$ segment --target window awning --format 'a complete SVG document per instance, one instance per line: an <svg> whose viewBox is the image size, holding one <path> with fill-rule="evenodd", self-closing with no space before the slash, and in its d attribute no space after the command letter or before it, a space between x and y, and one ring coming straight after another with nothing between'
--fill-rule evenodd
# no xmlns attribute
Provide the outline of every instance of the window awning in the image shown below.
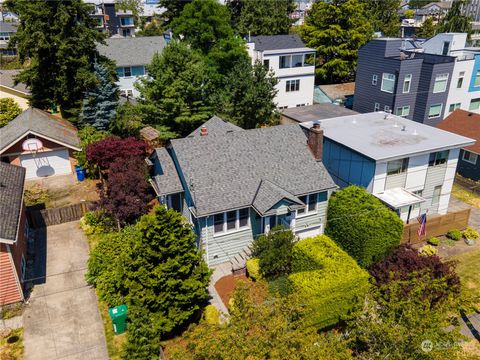
<svg viewBox="0 0 480 360"><path fill-rule="evenodd" d="M374 195L387 205L395 210L407 206L415 205L420 203L425 202L425 199L408 191L403 188L395 188L389 189L381 193L375 194Z"/></svg>

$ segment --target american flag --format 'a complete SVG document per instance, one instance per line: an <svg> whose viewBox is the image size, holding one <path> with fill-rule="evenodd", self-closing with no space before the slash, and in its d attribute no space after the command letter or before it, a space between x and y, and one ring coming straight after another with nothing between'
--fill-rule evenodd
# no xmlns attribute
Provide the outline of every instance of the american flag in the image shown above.
<svg viewBox="0 0 480 360"><path fill-rule="evenodd" d="M420 224L420 226L417 232L419 236L426 235L426 229L427 217L427 213L426 213L419 215L417 218L417 220Z"/></svg>

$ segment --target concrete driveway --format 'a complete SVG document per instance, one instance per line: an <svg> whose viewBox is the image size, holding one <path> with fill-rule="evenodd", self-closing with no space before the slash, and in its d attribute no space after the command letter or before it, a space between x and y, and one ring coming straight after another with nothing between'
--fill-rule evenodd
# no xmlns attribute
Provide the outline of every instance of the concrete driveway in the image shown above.
<svg viewBox="0 0 480 360"><path fill-rule="evenodd" d="M77 221L48 227L45 231L39 230L40 234L35 244L35 271L36 284L30 297L29 304L23 314L24 328L24 334L25 360L61 359L102 360L108 358L102 320L98 309L96 295L93 289L88 286L84 279L89 250L87 241Z"/></svg>

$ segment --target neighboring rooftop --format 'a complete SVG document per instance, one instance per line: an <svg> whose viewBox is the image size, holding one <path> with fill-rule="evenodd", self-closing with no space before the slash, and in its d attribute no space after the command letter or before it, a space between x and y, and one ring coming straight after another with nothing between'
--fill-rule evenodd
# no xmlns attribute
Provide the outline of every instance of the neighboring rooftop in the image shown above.
<svg viewBox="0 0 480 360"><path fill-rule="evenodd" d="M376 161L387 160L447 149L454 147L470 146L474 143L473 139L458 135L410 120L383 112L373 112L327 119L319 121L326 137ZM306 128L311 128L313 121L300 124Z"/></svg>
<svg viewBox="0 0 480 360"><path fill-rule="evenodd" d="M437 125L437 128L444 130L449 131L456 134L474 139L476 142L476 144L465 147L466 150L474 152L480 155L480 114L478 114L459 109L457 109L451 114Z"/></svg>
<svg viewBox="0 0 480 360"><path fill-rule="evenodd" d="M223 135L229 132L243 130L241 127L239 127L216 116L213 117L189 134L188 137L200 136L201 127L206 127L208 135Z"/></svg>
<svg viewBox="0 0 480 360"><path fill-rule="evenodd" d="M19 92L27 95L31 93L30 92L26 87L27 86L23 83L19 83L15 85L14 77L19 73L20 73L20 70L0 70L0 86L8 88Z"/></svg>
<svg viewBox="0 0 480 360"><path fill-rule="evenodd" d="M22 167L0 162L0 242L12 242L16 241L22 206L24 184L26 169Z"/></svg>
<svg viewBox="0 0 480 360"><path fill-rule="evenodd" d="M326 119L350 115L358 114L358 113L342 106L329 103L324 103L320 104L316 104L307 106L288 108L282 111L281 115L299 123L304 122Z"/></svg>
<svg viewBox="0 0 480 360"><path fill-rule="evenodd" d="M288 35L254 36L250 37L250 42L253 42L255 45L255 50L258 51L274 50L289 49L306 48L305 45L297 34Z"/></svg>
<svg viewBox="0 0 480 360"><path fill-rule="evenodd" d="M80 151L80 141L77 134L77 130L69 121L62 119L47 112L34 108L30 107L1 129L0 134L0 153L2 153L14 144L24 136L30 133L41 136L76 150Z"/></svg>
<svg viewBox="0 0 480 360"><path fill-rule="evenodd" d="M333 101L337 100L338 99L344 99L348 96L354 95L355 89L355 82L350 82L348 83L338 84L320 85L319 88Z"/></svg>
<svg viewBox="0 0 480 360"><path fill-rule="evenodd" d="M115 61L117 66L138 66L150 64L155 53L160 53L167 44L163 36L150 36L146 37L131 37L109 38L105 40L106 45L100 44L96 46L100 54L110 59Z"/></svg>
<svg viewBox="0 0 480 360"><path fill-rule="evenodd" d="M170 147L177 160L185 183L189 188L195 207L192 211L198 216L204 216L225 211L253 206L259 203L257 211L261 213L265 209L275 205L289 194L290 200L305 194L336 188L335 184L321 161L316 161L306 143L307 139L303 130L297 125L282 125L273 127L227 132L223 135L211 136L207 125L208 136L197 136L171 140Z"/></svg>
<svg viewBox="0 0 480 360"><path fill-rule="evenodd" d="M0 21L0 32L6 32L13 33L17 32L18 22L4 21Z"/></svg>

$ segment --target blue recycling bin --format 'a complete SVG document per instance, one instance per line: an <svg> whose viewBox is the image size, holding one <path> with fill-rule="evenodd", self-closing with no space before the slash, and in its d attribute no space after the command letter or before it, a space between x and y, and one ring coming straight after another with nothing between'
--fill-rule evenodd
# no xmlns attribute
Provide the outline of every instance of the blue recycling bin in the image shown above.
<svg viewBox="0 0 480 360"><path fill-rule="evenodd" d="M85 169L83 169L78 165L76 165L75 168L76 173L77 177L77 180L80 182L84 181L85 177Z"/></svg>

